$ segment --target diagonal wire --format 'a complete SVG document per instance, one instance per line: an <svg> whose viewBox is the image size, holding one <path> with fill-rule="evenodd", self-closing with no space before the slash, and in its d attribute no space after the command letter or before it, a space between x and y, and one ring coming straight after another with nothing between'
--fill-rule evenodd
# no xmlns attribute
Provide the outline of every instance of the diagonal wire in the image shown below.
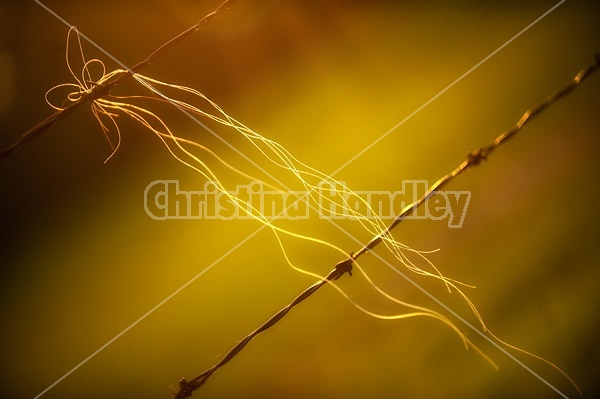
<svg viewBox="0 0 600 399"><path fill-rule="evenodd" d="M382 236L388 233L429 198L435 191L439 191L459 175L471 167L478 165L490 155L501 145L516 135L526 123L553 103L572 91L587 77L600 67L600 53L597 53L593 62L581 69L573 79L530 109L511 127L495 138L492 142L469 153L466 159L453 170L438 180L416 201L402 210L382 235L378 235L366 244L357 252L346 259L337 263L325 278L315 283L306 289L292 301L255 330L241 340L218 362L213 366L189 381L182 378L179 382L179 389L174 395L174 399L184 399L190 397L194 391L201 387L215 371L229 362L256 336L270 328L278 322L296 306L308 298L329 282L340 278L346 273L351 274L353 263L359 257L373 250L382 240ZM490 339L469 323L462 319L457 314L415 283L401 272L401 275L407 279L474 330L500 348L506 354L561 396L568 399L568 397L536 373Z"/></svg>
<svg viewBox="0 0 600 399"><path fill-rule="evenodd" d="M82 33L79 34L90 43L118 64L124 69L123 73L116 75L115 79L94 86L92 90L77 101L70 104L64 108L55 112L25 132L15 141L10 145L0 150L0 159L5 158L16 149L25 143L41 134L54 124L63 119L79 107L87 103L95 100L108 94L111 88L125 80L131 77L135 77L136 73L166 52L194 33L213 19L228 9L236 0L226 0L214 10L205 16L192 26L174 37L162 45L147 57L132 67L130 69L92 40ZM73 26L39 0L33 0L40 6L66 25L70 27Z"/></svg>
<svg viewBox="0 0 600 399"><path fill-rule="evenodd" d="M228 8L235 0L227 0L214 11L206 16L195 25L178 35L160 47L147 58L130 69L126 67L127 73L121 74L114 80L95 87L89 95L84 97L78 102L52 115L25 133L13 144L0 152L0 158L7 155L20 145L41 133L54 123L63 118L83 103L94 100L108 93L109 89L121 81L131 76L135 76L136 72L171 48L178 42L197 30L211 19ZM327 277L310 287L290 304L287 310L283 309L267 323L265 328L260 328L253 333L255 336L277 322L292 308L307 298L325 283L338 278L346 272L350 272L353 260L374 247L381 241L382 237L415 208L428 198L428 193L416 203L404 209L384 233L375 237L354 256L337 264ZM457 175L471 166L476 165L494 150L501 143L516 133L529 117L538 112L554 100L545 104L539 109L533 109L529 111L530 115L525 114L515 130L511 132L505 132L505 137L496 139L498 142L473 152L467 160L451 173L445 176L432 186L431 193L435 188L439 189ZM551 12L566 0L562 0L549 10L477 64L430 100L399 123L354 157L339 168L334 173L338 172L378 142L461 80L511 42ZM66 24L70 25L38 0L33 0ZM82 34L82 36L122 66L124 65ZM154 308L136 321L134 325L153 312ZM148 87L153 91L162 96L158 90ZM556 99L572 89L572 88L559 95ZM87 359L76 367L77 368L90 359ZM162 304L173 296L169 296ZM226 357L225 364L230 358ZM242 347L248 344L247 340ZM71 370L64 378L74 370ZM184 288L183 286L177 292Z"/></svg>
<svg viewBox="0 0 600 399"><path fill-rule="evenodd" d="M188 286L195 281L244 244L261 231L263 229L258 229L234 246L208 266L157 304L140 317L126 328L112 338L62 376L33 398L38 399L82 366L89 361L138 324L178 294Z"/></svg>
<svg viewBox="0 0 600 399"><path fill-rule="evenodd" d="M512 37L475 65L419 107L375 140L365 147L333 172L330 176L333 176L339 172L390 134L397 129L422 110L462 80L504 48L531 28L565 2L567 0L561 0L556 4Z"/></svg>

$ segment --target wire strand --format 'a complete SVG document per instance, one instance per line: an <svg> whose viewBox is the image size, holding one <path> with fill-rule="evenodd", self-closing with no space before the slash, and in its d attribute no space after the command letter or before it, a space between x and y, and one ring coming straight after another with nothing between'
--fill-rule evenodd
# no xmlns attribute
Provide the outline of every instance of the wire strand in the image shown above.
<svg viewBox="0 0 600 399"><path fill-rule="evenodd" d="M337 263L325 278L313 284L307 288L286 306L281 309L259 327L247 335L241 340L220 360L213 366L189 381L183 378L179 381L179 390L174 393L173 399L183 399L191 397L192 393L203 385L215 372L233 359L257 336L270 328L285 317L291 310L314 294L322 287L340 278L346 274L351 275L355 261L361 256L372 250L383 241L383 237L394 229L404 218L412 213L430 197L434 191L440 191L459 175L473 166L477 166L501 145L516 135L527 122L540 113L550 105L571 92L586 78L600 67L600 53L596 53L593 62L581 69L573 79L539 103L524 113L522 117L510 128L498 136L489 144L468 153L467 158L453 170L435 182L418 200L404 208L396 217L383 234L375 237L354 254L350 254L348 258ZM568 375L552 362L506 343L492 334L495 339L511 348L528 354L546 363L563 374L581 395L580 389Z"/></svg>

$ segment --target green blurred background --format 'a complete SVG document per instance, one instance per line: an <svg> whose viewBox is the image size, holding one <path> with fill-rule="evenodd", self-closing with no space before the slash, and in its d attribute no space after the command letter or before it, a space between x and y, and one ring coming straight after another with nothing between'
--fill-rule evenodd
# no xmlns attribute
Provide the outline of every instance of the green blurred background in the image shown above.
<svg viewBox="0 0 600 399"><path fill-rule="evenodd" d="M46 398L167 398L181 376L190 378L214 364L230 347L314 281L287 268L272 233L262 231L221 260L228 251L260 226L253 221L153 221L143 210L145 185L156 179L178 179L196 187L202 182L193 172L172 160L156 138L132 123L122 123L123 146L110 162L102 164L111 150L87 106L0 162L1 215L1 351L0 397L34 397L198 273L218 261L214 267L48 392ZM240 3L144 70L146 75L199 89L236 118L266 136L279 141L305 162L326 173L332 172L553 6L556 2L396 2L248 0ZM417 249L441 249L430 257L446 275L477 286L467 291L493 332L509 342L555 362L579 384L587 398L598 394L599 346L599 251L598 174L600 76L593 76L567 98L554 105L484 164L456 180L449 188L473 192L463 228L450 230L444 221L406 221L396 231L397 239ZM253 341L241 355L214 375L194 397L378 398L389 397L558 397L555 392L448 314L501 368L497 372L473 351L465 351L455 334L435 319L380 321L365 316L327 287L289 314L279 325ZM568 1L335 176L356 190L400 190L403 179L435 180L461 162L466 152L486 143L517 121L523 112L570 79L600 48L600 8L591 1ZM63 57L67 27L32 1L5 1L0 3L0 140L3 146L52 112L42 97L47 89L70 79ZM91 2L46 0L45 4L127 65L132 65L215 7L218 1L115 1ZM378 283L402 299L448 313L376 259L365 255L361 263ZM324 275L340 258L338 254L295 240L285 240L296 264ZM392 313L404 311L380 299L359 277L345 278L339 284L355 299L373 311ZM162 107L176 131L199 140L237 164L233 153L188 119ZM312 221L285 225L327 240L349 251L359 246L326 222ZM477 321L457 294L449 295L439 283L414 276L415 281L473 324ZM578 394L559 373L539 361L513 352L521 361L570 397ZM118 67L86 43L86 55L101 57L110 69ZM342 225L362 241L368 238L354 223ZM217 132L235 145L246 145L222 127Z"/></svg>

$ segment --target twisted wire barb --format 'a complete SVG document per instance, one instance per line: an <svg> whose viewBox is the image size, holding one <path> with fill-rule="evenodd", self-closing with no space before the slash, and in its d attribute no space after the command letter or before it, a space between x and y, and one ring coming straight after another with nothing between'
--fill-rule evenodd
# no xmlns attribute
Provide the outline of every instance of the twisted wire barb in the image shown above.
<svg viewBox="0 0 600 399"><path fill-rule="evenodd" d="M440 190L444 187L457 176L472 166L477 166L488 157L501 145L516 135L524 125L536 115L543 111L548 106L572 91L576 87L587 77L593 72L600 67L600 51L594 55L593 62L581 69L573 79L530 109L524 113L522 117L511 127L502 133L493 141L489 144L468 153L467 157L458 167L435 182L418 200L404 208L384 232L375 237L360 250L355 254L355 259L378 245L387 234L407 216L411 214L436 191Z"/></svg>
<svg viewBox="0 0 600 399"><path fill-rule="evenodd" d="M279 321L293 308L308 298L324 285L331 281L336 280L347 272L351 274L353 259L349 258L340 262L339 261L324 279L318 281L307 288L285 307L281 309L258 328L246 336L233 347L219 362L196 377L189 381L182 378L179 382L179 391L174 394L174 399L182 399L190 397L195 390L201 387L216 370L223 366L235 357L254 337L275 325Z"/></svg>
<svg viewBox="0 0 600 399"><path fill-rule="evenodd" d="M25 132L15 141L10 145L0 150L0 159L5 158L16 149L25 143L41 134L54 124L66 117L76 109L85 104L96 100L107 95L112 87L133 76L146 66L205 25L217 16L227 10L236 0L226 0L214 10L206 15L195 24L163 44L147 57L130 68L128 68L107 81L100 84L96 84L93 88L79 99L65 107L58 110Z"/></svg>
<svg viewBox="0 0 600 399"><path fill-rule="evenodd" d="M366 253L372 250L403 220L411 214L435 192L441 190L460 174L473 166L477 166L488 157L501 145L517 134L526 123L549 106L576 88L583 80L600 67L600 52L595 54L593 62L581 69L573 79L539 103L524 113L522 117L511 127L502 133L488 145L469 152L465 160L452 171L439 179L416 201L402 209L385 231L373 238L356 253L351 253L348 258L337 263L327 276L308 287L286 306L281 309L259 327L241 340L217 363L188 382L184 377L179 382L179 390L174 394L173 399L183 399L191 397L193 392L202 386L214 372L226 364L242 351L247 344L258 335L276 324L295 307L315 293L319 289L330 282L338 279L347 273L351 276L354 261Z"/></svg>

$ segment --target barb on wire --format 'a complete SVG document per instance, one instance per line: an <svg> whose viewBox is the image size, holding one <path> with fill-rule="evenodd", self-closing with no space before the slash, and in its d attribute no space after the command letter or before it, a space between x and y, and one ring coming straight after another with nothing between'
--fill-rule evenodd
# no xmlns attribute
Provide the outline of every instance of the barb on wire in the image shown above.
<svg viewBox="0 0 600 399"><path fill-rule="evenodd" d="M486 159L502 144L517 134L526 123L549 106L576 88L583 80L600 67L600 52L595 54L593 62L581 69L573 79L539 103L524 113L522 117L511 127L502 133L489 144L468 153L466 159L452 171L439 179L417 200L403 209L395 218L386 230L376 236L355 253L351 253L348 258L337 263L327 276L308 287L291 302L276 313L258 328L247 335L241 340L217 363L189 381L183 378L179 381L179 389L174 394L173 399L183 399L191 397L193 392L198 389L220 368L237 356L251 340L277 323L295 307L318 291L318 289L341 277L346 273L351 274L355 260L373 249L384 240L399 223L411 214L435 192L441 190L460 174L473 166L477 166ZM577 390L582 393L572 379L557 366L547 360L506 343L489 332L495 339L511 348L528 354L543 361L557 370L569 380Z"/></svg>
<svg viewBox="0 0 600 399"><path fill-rule="evenodd" d="M452 180L470 167L479 165L482 161L487 159L497 148L515 135L529 120L542 111L549 105L556 101L570 92L594 71L600 67L600 51L594 55L594 61L579 71L575 77L566 84L539 103L524 113L522 117L511 127L498 136L494 141L489 144L468 153L467 157L458 167L435 182L418 200L404 208L389 226L384 234L375 237L359 251L356 254L355 259L377 246L382 240L384 236L406 217L411 214L436 191L440 191Z"/></svg>
<svg viewBox="0 0 600 399"><path fill-rule="evenodd" d="M194 391L201 387L212 374L231 360L256 336L261 333L270 328L283 318L290 310L308 298L324 285L331 281L337 280L347 272L351 275L352 267L354 260L352 254L348 259L338 262L325 278L316 282L307 288L285 307L281 309L258 328L246 336L233 347L219 362L196 377L189 381L182 378L179 382L179 391L174 394L174 399L182 399L190 397Z"/></svg>
<svg viewBox="0 0 600 399"><path fill-rule="evenodd" d="M271 229L289 266L301 273L311 276L317 281L325 280L358 309L369 316L387 320L423 316L435 318L450 327L461 339L466 347L472 347L487 360L494 365L448 318L428 308L405 302L389 294L375 284L358 264L352 260L353 256L330 242L276 226L260 210L239 196L232 194L218 177L202 159L190 150L200 150L215 158L218 162L242 178L260 182L277 191L283 191L271 184L263 182L229 164L216 153L200 143L177 136L159 115L143 106L149 101L173 105L189 117L198 122L194 115L209 119L233 130L252 143L255 150L272 164L289 172L303 185L307 194L307 204L318 211L326 210L327 203L342 207L336 211L329 209L332 214L350 214L373 236L381 236L383 243L399 261L411 271L417 274L441 280L449 290L454 289L463 297L485 329L485 324L472 303L456 284L469 286L445 276L423 255L428 252L415 250L395 240L391 235L385 233L387 226L376 213L373 220L350 206L349 198L355 199L372 211L368 203L342 183L303 163L280 144L259 134L229 115L218 105L196 89L162 81L123 69L117 69L107 73L104 63L98 59L87 59L84 53L79 32L72 26L67 35L66 64L73 81L54 86L46 92L46 102L57 111L64 111L66 103L77 104L84 98L90 98L92 111L113 150L107 161L115 154L121 144L121 132L116 118L123 116L130 118L158 137L167 150L177 161L198 173L240 211ZM350 258L339 263L329 278L302 269L294 265L288 255L281 239L283 235L325 246ZM354 266L371 287L387 299L412 311L391 315L378 314L363 307L332 282L346 272L350 273ZM131 76L154 95L115 95L110 93L108 83L127 76ZM245 154L238 151L219 135L207 129L214 135L266 175L289 191L287 187ZM71 63L71 43L75 39L83 69L77 74ZM415 254L424 260L435 273L420 268L407 257L407 252ZM50 96L56 89L71 88L62 103L54 103ZM180 35L159 48L149 59L155 58L184 36ZM287 310L279 314L255 334L268 328L286 314ZM115 130L119 142L114 145L109 136L111 125ZM225 360L223 365L249 342L249 337ZM310 296L318 285L301 295L295 305ZM194 99L185 101L178 99L177 94L189 94ZM182 381L181 391L190 393L190 385ZM156 86L173 93L169 95L159 91ZM330 192L324 196L322 184Z"/></svg>
<svg viewBox="0 0 600 399"><path fill-rule="evenodd" d="M306 289L291 302L286 306L280 310L258 328L249 334L236 344L218 363L191 380L187 382L183 377L179 382L180 390L174 396L175 399L181 399L190 397L193 391L201 387L214 372L234 358L254 337L275 325L279 321L293 308L308 298L320 288L328 282L335 280L342 276L346 272L351 273L353 260L349 258L338 263L323 280L318 281Z"/></svg>
<svg viewBox="0 0 600 399"><path fill-rule="evenodd" d="M174 37L162 45L147 57L130 68L119 70L108 79L94 85L84 92L80 93L81 95L77 100L72 102L68 106L58 109L51 115L29 129L10 145L0 150L0 159L7 157L16 149L25 143L41 134L57 122L65 118L76 109L89 102L92 102L108 94L112 87L133 76L142 69L153 61L178 44L220 14L227 10L236 0L226 0L214 10L205 16L192 26Z"/></svg>
<svg viewBox="0 0 600 399"><path fill-rule="evenodd" d="M114 95L106 92L105 83L128 71L119 69L107 73L103 62L98 59L86 59L78 32L73 26L67 34L66 63L73 81L54 86L46 92L46 102L57 111L62 111L66 102L76 103L84 96L92 96L91 109L113 150L107 161L117 152L121 142L121 131L116 118L122 116L132 119L158 137L169 153L180 163L200 174L219 194L224 196L240 211L271 229L288 265L296 271L310 276L319 281L327 277L303 269L295 265L288 255L282 241L282 235L325 246L347 257L348 253L330 242L274 225L264 213L242 197L232 193L202 158L190 151L200 150L213 157L230 171L244 179L249 179L281 192L276 186L257 179L230 164L216 153L200 143L177 136L159 115L143 106L149 101L173 105L189 117L198 122L194 115L206 118L232 129L243 138L251 142L258 155L267 159L270 163L291 173L306 190L307 195L300 198L314 209L340 215L345 214L350 215L368 231L370 236L381 236L384 244L401 264L414 273L443 281L450 293L453 288L463 297L485 329L485 324L474 305L457 285L468 285L445 276L425 257L426 251L415 250L395 240L391 235L385 233L387 226L366 201L342 183L302 162L280 144L254 131L226 113L222 108L199 91L192 88L165 82L137 73L133 77L146 89L150 90L153 95ZM461 339L466 347L472 347L487 360L494 365L448 318L428 308L408 303L389 294L375 284L357 263L343 261L337 269L350 271L350 267L354 266L370 286L387 299L412 311L391 315L385 315L371 311L352 300L344 291L329 280L332 286L360 311L372 317L388 320L422 316L435 318L450 327ZM207 130L290 193L288 188L253 160L211 130ZM71 63L72 38L76 40L82 65L81 73L76 73ZM62 104L54 103L50 98L55 89L71 88ZM374 220L350 206L349 198L357 200L368 209L367 214L375 215ZM410 260L407 254L414 254L425 261L434 273L423 269ZM110 127L114 127L118 140L115 146L109 137ZM194 99L185 101L178 99L176 94L189 94ZM159 90L156 86L175 94L168 95ZM336 211L323 204L336 204ZM329 192L324 195L323 187Z"/></svg>

